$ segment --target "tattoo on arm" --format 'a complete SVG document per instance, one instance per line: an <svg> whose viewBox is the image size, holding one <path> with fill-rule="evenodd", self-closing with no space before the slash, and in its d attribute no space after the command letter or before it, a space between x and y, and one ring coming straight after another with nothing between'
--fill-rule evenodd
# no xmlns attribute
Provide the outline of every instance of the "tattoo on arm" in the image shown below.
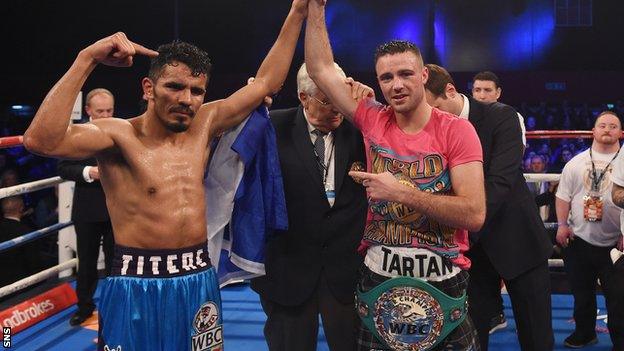
<svg viewBox="0 0 624 351"><path fill-rule="evenodd" d="M624 187L619 186L615 184L613 184L612 197L612 202L617 206L621 208L624 208Z"/></svg>

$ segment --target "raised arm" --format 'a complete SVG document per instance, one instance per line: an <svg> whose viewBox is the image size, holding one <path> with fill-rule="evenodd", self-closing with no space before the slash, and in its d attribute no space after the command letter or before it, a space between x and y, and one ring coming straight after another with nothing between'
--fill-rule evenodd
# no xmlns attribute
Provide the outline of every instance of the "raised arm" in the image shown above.
<svg viewBox="0 0 624 351"><path fill-rule="evenodd" d="M135 54L154 56L158 53L132 42L122 33L117 33L94 43L81 51L70 68L49 92L37 112L31 124L24 135L24 146L33 153L49 156L68 158L84 158L93 156L99 151L109 148L114 145L113 140L104 132L100 126L111 122L106 122L81 125L70 125L70 117L73 106L79 92L87 78L97 65L101 63L112 66L124 67L131 66Z"/></svg>
<svg viewBox="0 0 624 351"><path fill-rule="evenodd" d="M462 228L471 231L478 231L484 223L486 210L485 205L485 197L483 167L481 162L476 161L454 166L450 171L454 195L438 195L422 191L402 184L389 172L377 174L362 172L348 172L351 176L357 179L362 179L370 200L375 201L383 200L400 203L437 221L455 228Z"/></svg>
<svg viewBox="0 0 624 351"><path fill-rule="evenodd" d="M276 41L259 68L253 81L225 99L206 104L200 109L200 113L206 113L211 114L211 131L213 135L238 125L254 109L263 102L265 97L277 93L283 84L289 71L292 60L303 22L307 14L308 0L293 0L289 14L286 18Z"/></svg>
<svg viewBox="0 0 624 351"><path fill-rule="evenodd" d="M357 102L351 97L351 87L345 83L343 78L337 73L334 67L334 60L325 21L325 5L323 0L310 0L308 8L308 19L305 36L305 60L309 76L340 112L351 121L357 107Z"/></svg>

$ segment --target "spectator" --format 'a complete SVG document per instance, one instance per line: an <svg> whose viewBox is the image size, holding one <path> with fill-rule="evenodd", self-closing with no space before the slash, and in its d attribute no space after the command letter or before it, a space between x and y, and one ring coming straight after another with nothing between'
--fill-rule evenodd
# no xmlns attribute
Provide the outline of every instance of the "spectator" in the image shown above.
<svg viewBox="0 0 624 351"><path fill-rule="evenodd" d="M565 267L574 298L574 319L576 323L574 332L564 340L565 347L578 348L597 343L595 328L597 310L596 303L596 282L598 277L606 300L608 319L608 327L614 350L624 350L624 276L616 273L610 258L610 250L617 246L621 250L623 238L620 226L620 209L615 205L624 206L622 187L612 187L612 180L624 186L621 168L612 176L613 162L621 167L622 159L616 159L620 149L621 123L616 115L607 111L600 114L593 129L593 142L591 148L575 156L563 169L559 186L556 195L556 212L559 226L556 237L557 242L563 249ZM614 197L612 202L612 188Z"/></svg>
<svg viewBox="0 0 624 351"><path fill-rule="evenodd" d="M8 187L13 186L19 184L19 175L16 169L12 168L9 168L4 171L0 177L0 188Z"/></svg>
<svg viewBox="0 0 624 351"><path fill-rule="evenodd" d="M531 131L536 130L537 124L536 118L533 116L528 116L526 120L526 129L527 131Z"/></svg>
<svg viewBox="0 0 624 351"><path fill-rule="evenodd" d="M29 243L0 253L0 267L6 268L10 266L10 269L3 269L0 279L0 287L10 284L31 274L36 272L39 268L37 245L36 243ZM10 240L21 236L32 231L32 228L22 223L22 219L24 211L24 204L22 198L18 196L3 198L0 202L2 213L2 219L0 219L0 242Z"/></svg>

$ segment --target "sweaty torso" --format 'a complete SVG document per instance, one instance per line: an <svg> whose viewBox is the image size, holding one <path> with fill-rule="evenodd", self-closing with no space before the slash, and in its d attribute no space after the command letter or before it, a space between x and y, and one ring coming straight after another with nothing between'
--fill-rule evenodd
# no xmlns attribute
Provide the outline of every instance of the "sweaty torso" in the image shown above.
<svg viewBox="0 0 624 351"><path fill-rule="evenodd" d="M191 246L206 241L205 199L204 194L203 178L209 153L209 133L207 128L192 128L170 140L146 136L141 133L142 117L126 121L120 121L119 128L109 132L113 137L117 148L102 153L97 156L103 186L117 244L130 247L151 249L162 248L179 248Z"/></svg>

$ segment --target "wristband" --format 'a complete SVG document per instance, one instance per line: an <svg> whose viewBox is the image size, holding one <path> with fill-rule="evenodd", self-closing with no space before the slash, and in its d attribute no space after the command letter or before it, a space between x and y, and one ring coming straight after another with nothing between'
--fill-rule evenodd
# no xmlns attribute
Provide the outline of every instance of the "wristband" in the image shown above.
<svg viewBox="0 0 624 351"><path fill-rule="evenodd" d="M567 227L569 226L567 222L559 222L556 224L560 227Z"/></svg>
<svg viewBox="0 0 624 351"><path fill-rule="evenodd" d="M95 181L94 180L93 177L92 179L89 173L91 168L93 168L90 166L85 166L83 169L82 176L83 174L83 178L87 183L91 183Z"/></svg>

